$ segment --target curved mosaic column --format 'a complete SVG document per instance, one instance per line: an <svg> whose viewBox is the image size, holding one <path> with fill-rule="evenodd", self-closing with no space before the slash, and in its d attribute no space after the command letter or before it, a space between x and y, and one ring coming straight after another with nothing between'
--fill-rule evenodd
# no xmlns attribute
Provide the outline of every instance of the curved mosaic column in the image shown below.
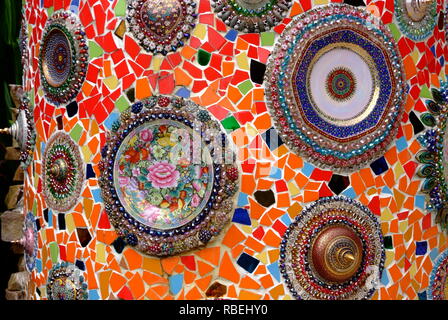
<svg viewBox="0 0 448 320"><path fill-rule="evenodd" d="M231 217L234 205L232 196L238 191L238 172L235 156L219 124L211 118L210 114L192 102L174 97L154 96L146 100L135 103L129 110L122 114L121 120L114 125L114 131L103 152L101 183L103 199L111 221L126 243L147 254L161 256L178 254L205 245L222 230Z"/></svg>
<svg viewBox="0 0 448 320"><path fill-rule="evenodd" d="M296 299L321 299L325 300L356 299L366 299L371 297L375 291L384 266L385 256L381 227L376 217L364 206L358 202L344 196L338 196L327 198L323 198L311 204L300 213L286 231L280 247L280 269L288 288Z"/></svg>
<svg viewBox="0 0 448 320"><path fill-rule="evenodd" d="M334 4L314 9L298 16L286 27L275 47L267 68L265 77L267 102L277 129L290 149L318 166L339 171L352 171L384 153L396 134L400 121L405 91L404 75L398 51L394 40L382 24L364 10L341 4Z"/></svg>

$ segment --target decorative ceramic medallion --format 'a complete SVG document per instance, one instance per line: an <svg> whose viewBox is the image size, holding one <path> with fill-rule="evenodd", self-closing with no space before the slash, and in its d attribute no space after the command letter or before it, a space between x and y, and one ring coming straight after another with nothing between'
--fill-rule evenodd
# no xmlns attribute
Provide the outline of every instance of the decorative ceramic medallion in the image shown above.
<svg viewBox="0 0 448 320"><path fill-rule="evenodd" d="M432 128L427 130L424 134L417 138L425 149L416 154L416 158L422 165L418 171L420 177L426 178L422 186L422 192L427 193L429 198L429 202L427 208L436 212L436 222L440 224L443 229L448 230L448 130L447 126L448 108L448 83L442 83L442 92L434 88L431 90L434 100L426 100L426 105L429 112L422 114L420 118L424 124Z"/></svg>
<svg viewBox="0 0 448 320"><path fill-rule="evenodd" d="M76 96L80 89L85 78L88 64L88 48L85 33L76 15L67 11L56 11L48 20L45 27L40 45L39 60L39 67L41 74L41 82L47 99L51 102L57 105L69 102Z"/></svg>
<svg viewBox="0 0 448 320"><path fill-rule="evenodd" d="M59 131L52 135L46 145L43 158L43 195L48 206L59 211L67 211L73 207L78 200L84 181L85 175L84 164L82 160L78 146L66 133Z"/></svg>
<svg viewBox="0 0 448 320"><path fill-rule="evenodd" d="M209 113L190 101L164 96L156 96L134 104L128 112L122 115L121 123L117 123L102 153L100 185L107 212L113 224L127 244L135 246L144 253L161 256L177 254L206 244L217 235L229 220L233 211L233 195L238 189L239 172L235 160L235 156L218 122L212 119Z"/></svg>
<svg viewBox="0 0 448 320"><path fill-rule="evenodd" d="M303 210L285 232L280 248L280 269L288 288L296 299L322 299L326 300L357 299L369 299L375 291L375 282L379 280L383 269L385 256L381 228L377 218L362 204L349 198L340 196L319 199Z"/></svg>
<svg viewBox="0 0 448 320"><path fill-rule="evenodd" d="M34 124L34 118L30 104L29 99L23 95L18 98L20 102L19 111L15 122L8 128L0 129L0 133L10 134L18 144L21 150L20 153L20 159L22 168L26 168L31 163L33 159L33 155L35 144L36 134Z"/></svg>
<svg viewBox="0 0 448 320"><path fill-rule="evenodd" d="M415 41L420 41L426 38L433 33L435 27L437 22L437 2L434 0L394 0L395 6L395 15L400 29L406 36Z"/></svg>
<svg viewBox="0 0 448 320"><path fill-rule="evenodd" d="M364 10L343 4L332 4L314 9L295 17L282 34L270 58L265 76L267 101L276 126L286 144L294 151L320 167L328 167L335 171L352 171L360 167L382 155L396 135L400 121L405 89L404 74L397 48L393 39L380 21Z"/></svg>
<svg viewBox="0 0 448 320"><path fill-rule="evenodd" d="M34 269L35 265L38 248L38 238L37 231L38 233L35 217L32 212L28 212L25 217L23 232L24 234L22 241L21 241L24 247L25 263L28 271L30 272Z"/></svg>
<svg viewBox="0 0 448 320"><path fill-rule="evenodd" d="M64 263L59 264L52 268L49 273L47 283L47 296L48 300L88 300L87 284L84 282L84 278L81 274L81 270L76 267L74 264Z"/></svg>
<svg viewBox="0 0 448 320"><path fill-rule="evenodd" d="M239 31L247 33L251 32L262 32L267 31L281 22L286 16L292 4L293 0L212 0L211 3L217 16L224 21L226 25Z"/></svg>
<svg viewBox="0 0 448 320"><path fill-rule="evenodd" d="M438 258L434 265L433 271L430 276L430 282L428 290L429 299L434 300L448 300L448 251L444 251Z"/></svg>
<svg viewBox="0 0 448 320"><path fill-rule="evenodd" d="M185 41L189 38L191 32L195 26L195 22L197 17L195 0L128 0L128 7L127 18L129 30L145 50L155 54L160 53L164 55L183 46Z"/></svg>

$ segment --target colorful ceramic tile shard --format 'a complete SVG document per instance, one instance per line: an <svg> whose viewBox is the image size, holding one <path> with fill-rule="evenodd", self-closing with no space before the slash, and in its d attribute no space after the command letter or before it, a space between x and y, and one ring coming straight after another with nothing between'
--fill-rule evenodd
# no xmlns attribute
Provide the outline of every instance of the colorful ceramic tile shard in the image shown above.
<svg viewBox="0 0 448 320"><path fill-rule="evenodd" d="M129 30L144 49L155 54L160 53L164 55L170 52L174 51L183 46L195 26L197 16L196 11L196 4L195 0L162 0L158 1L146 0L129 0L128 5L127 19Z"/></svg>
<svg viewBox="0 0 448 320"><path fill-rule="evenodd" d="M38 233L35 217L32 212L28 212L25 217L23 232L24 234L22 241L24 248L25 264L28 271L30 272L34 269L36 262L36 258L38 250L38 238L37 231Z"/></svg>
<svg viewBox="0 0 448 320"><path fill-rule="evenodd" d="M88 296L87 285L84 281L84 277L81 275L81 271L75 265L63 262L65 263L58 264L50 270L46 287L48 300L87 300Z"/></svg>
<svg viewBox="0 0 448 320"><path fill-rule="evenodd" d="M448 251L444 251L438 258L434 265L433 271L430 276L430 282L428 290L429 295L429 299L434 300L448 300Z"/></svg>
<svg viewBox="0 0 448 320"><path fill-rule="evenodd" d="M78 93L85 78L88 64L88 48L84 31L76 15L68 11L60 11L56 12L49 18L45 27L40 45L39 60L40 77L45 95L49 102L58 105L66 103L73 99Z"/></svg>
<svg viewBox="0 0 448 320"><path fill-rule="evenodd" d="M234 29L246 33L269 31L273 27L280 23L286 16L292 4L293 0L215 0L211 3L217 16L225 22L225 24Z"/></svg>
<svg viewBox="0 0 448 320"><path fill-rule="evenodd" d="M435 27L437 22L437 1L433 0L395 0L395 14L399 27L406 36L415 41L421 41L423 40L433 33Z"/></svg>
<svg viewBox="0 0 448 320"><path fill-rule="evenodd" d="M427 130L419 139L420 143L427 148L416 154L416 158L422 165L417 173L421 177L426 178L421 190L429 196L428 209L436 211L436 222L440 224L443 229L448 230L448 132L447 126L448 108L448 98L447 91L448 84L444 83L441 91L435 88L431 89L434 100L427 100L427 106L428 112L422 114L421 119L423 123L432 128Z"/></svg>
<svg viewBox="0 0 448 320"><path fill-rule="evenodd" d="M43 193L46 203L49 207L59 211L66 211L72 208L77 202L81 192L85 177L85 173L84 164L77 144L71 138L71 137L63 132L59 131L52 135L46 145L43 157Z"/></svg>
<svg viewBox="0 0 448 320"><path fill-rule="evenodd" d="M367 207L356 201L343 196L335 196L318 200L303 210L289 227L285 234L280 247L280 269L288 288L296 299L323 299L327 300L354 299L369 299L376 290L374 282L379 280L383 269L385 257L382 234L380 225L376 218Z"/></svg>
<svg viewBox="0 0 448 320"><path fill-rule="evenodd" d="M384 26L365 10L342 4L333 4L311 10L294 18L281 35L268 64L265 80L267 85L266 94L269 108L283 140L294 151L320 167L329 167L336 171L352 171L384 153L396 134L400 121L405 91L404 72L402 68L400 55L393 39Z"/></svg>
<svg viewBox="0 0 448 320"><path fill-rule="evenodd" d="M180 98L164 96L154 96L146 100L133 104L129 110L122 114L121 122L114 125L114 131L103 152L101 183L103 197L110 220L128 245L137 247L140 251L152 255L172 255L205 245L218 234L231 217L233 210L233 196L238 189L239 175L234 153L218 122L212 119L209 113L192 102Z"/></svg>

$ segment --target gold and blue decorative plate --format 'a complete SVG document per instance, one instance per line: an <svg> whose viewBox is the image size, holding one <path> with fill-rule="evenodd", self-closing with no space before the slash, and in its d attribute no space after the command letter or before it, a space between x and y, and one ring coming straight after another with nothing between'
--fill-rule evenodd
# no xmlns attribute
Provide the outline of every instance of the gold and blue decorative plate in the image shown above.
<svg viewBox="0 0 448 320"><path fill-rule="evenodd" d="M176 50L184 45L185 41L189 39L191 32L195 26L197 16L196 9L197 5L195 0L161 0L157 1L149 0L128 0L128 7L127 16L128 28L134 37L145 50L154 54L160 53L164 55L168 53Z"/></svg>
<svg viewBox="0 0 448 320"><path fill-rule="evenodd" d="M344 4L332 4L314 9L295 17L283 32L270 58L265 75L267 103L282 139L292 150L318 166L331 168L335 171L352 171L384 153L396 134L400 121L405 91L405 80L400 56L393 38L380 21L364 10Z"/></svg>
<svg viewBox="0 0 448 320"><path fill-rule="evenodd" d="M394 0L395 10L395 16L401 31L409 38L415 41L422 41L433 33L435 27L437 22L437 0Z"/></svg>
<svg viewBox="0 0 448 320"><path fill-rule="evenodd" d="M417 138L425 149L416 154L416 159L422 164L418 171L418 175L426 180L422 184L422 191L428 195L429 201L427 208L436 213L436 221L444 230L448 230L448 130L447 126L448 108L448 83L444 82L440 91L434 87L431 91L434 100L427 100L426 105L429 112L423 113L420 118L424 124L431 128Z"/></svg>
<svg viewBox="0 0 448 320"><path fill-rule="evenodd" d="M73 141L69 135L59 130L51 136L45 147L43 158L42 178L43 182L43 195L47 206L59 211L67 211L73 207L78 200L81 193L85 177L85 173L84 164L77 144Z"/></svg>
<svg viewBox="0 0 448 320"><path fill-rule="evenodd" d="M45 27L40 45L39 60L40 77L46 99L57 106L66 103L75 98L79 91L85 78L88 64L88 48L85 33L77 16L71 12L61 10L54 13L48 20Z"/></svg>
<svg viewBox="0 0 448 320"><path fill-rule="evenodd" d="M343 196L335 196L327 198L321 198L304 209L291 224L285 233L280 248L280 270L287 286L294 298L309 300L348 300L369 299L378 287L384 265L385 255L381 228L377 218L371 213L369 209L358 202Z"/></svg>
<svg viewBox="0 0 448 320"><path fill-rule="evenodd" d="M430 276L430 282L428 290L428 298L432 300L448 300L448 250L444 252L437 258Z"/></svg>
<svg viewBox="0 0 448 320"><path fill-rule="evenodd" d="M85 283L84 278L81 274L82 271L72 264L64 262L60 264L58 264L51 269L48 276L46 288L47 290L47 300L87 300L88 298L87 283Z"/></svg>
<svg viewBox="0 0 448 320"><path fill-rule="evenodd" d="M113 127L113 131L102 153L100 185L106 209L110 219L124 242L147 254L160 256L177 254L206 244L217 235L228 221L233 210L233 196L238 188L239 173L234 153L218 122L212 119L209 113L192 102L177 98L165 96L156 96L134 104Z"/></svg>
<svg viewBox="0 0 448 320"><path fill-rule="evenodd" d="M268 31L273 27L280 23L286 16L292 4L293 0L212 0L211 4L218 17L223 20L225 24L234 29L241 32L248 33L256 32L256 33Z"/></svg>

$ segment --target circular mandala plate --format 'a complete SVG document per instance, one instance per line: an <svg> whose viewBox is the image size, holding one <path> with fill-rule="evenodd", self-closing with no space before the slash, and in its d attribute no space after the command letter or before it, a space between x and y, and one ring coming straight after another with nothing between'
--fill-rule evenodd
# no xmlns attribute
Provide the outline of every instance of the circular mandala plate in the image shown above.
<svg viewBox="0 0 448 320"><path fill-rule="evenodd" d="M102 154L100 185L107 212L113 224L127 244L135 246L144 253L161 256L177 254L206 244L220 232L229 219L234 207L233 195L237 191L239 174L235 160L235 156L218 122L214 121L206 110L202 109L190 101L163 96L157 96L134 104L129 112L122 115L121 123L117 125Z"/></svg>
<svg viewBox="0 0 448 320"><path fill-rule="evenodd" d="M46 145L43 158L43 188L45 201L49 207L59 211L67 211L75 205L80 195L85 175L84 164L81 157L78 146L69 136L63 132L57 132L50 137Z"/></svg>
<svg viewBox="0 0 448 320"><path fill-rule="evenodd" d="M401 30L406 36L415 41L421 41L431 35L437 22L437 2L434 0L425 1L417 0L394 0L395 6L395 15L399 26Z"/></svg>
<svg viewBox="0 0 448 320"><path fill-rule="evenodd" d="M76 15L70 12L62 11L56 11L48 20L44 30L40 46L39 59L39 67L41 74L41 80L46 98L51 102L57 105L65 103L74 98L78 93L85 78L88 62L88 49L85 34L79 21Z"/></svg>
<svg viewBox="0 0 448 320"><path fill-rule="evenodd" d="M294 18L284 31L270 58L265 77L267 102L277 128L286 144L293 150L312 162L322 167L328 167L336 171L352 171L383 154L395 135L400 122L401 106L404 100L405 84L400 58L393 39L381 23L365 10L342 4L332 4L311 10Z"/></svg>
<svg viewBox="0 0 448 320"><path fill-rule="evenodd" d="M379 280L383 269L385 256L380 225L375 216L365 206L342 195L318 200L303 210L296 218L286 231L280 247L280 270L292 295L297 299L349 300L370 298L375 290L374 282Z"/></svg>
<svg viewBox="0 0 448 320"><path fill-rule="evenodd" d="M292 4L292 0L212 0L212 6L218 17L224 21L226 25L239 31L247 33L251 32L262 32L267 31L281 22L286 16Z"/></svg>
<svg viewBox="0 0 448 320"><path fill-rule="evenodd" d="M428 290L429 292L429 299L436 300L448 300L448 251L445 251L439 256L434 265L433 271L430 276L430 282Z"/></svg>
<svg viewBox="0 0 448 320"><path fill-rule="evenodd" d="M50 270L47 282L47 294L48 300L88 300L87 284L84 282L84 278L80 275L82 271L75 266L76 265L65 263L57 265Z"/></svg>
<svg viewBox="0 0 448 320"><path fill-rule="evenodd" d="M24 232L24 236L23 241L25 257L25 263L28 271L30 272L34 269L35 265L38 248L38 238L36 221L35 217L33 213L29 212L25 217L23 232Z"/></svg>
<svg viewBox="0 0 448 320"><path fill-rule="evenodd" d="M185 41L190 37L190 33L195 26L195 22L197 17L196 10L196 2L193 0L161 0L157 1L149 0L130 0L128 4L127 18L129 30L145 50L155 54L160 53L165 55L172 51L176 51L179 47L183 46Z"/></svg>
<svg viewBox="0 0 448 320"><path fill-rule="evenodd" d="M430 127L424 134L418 137L419 141L425 149L419 151L416 155L416 159L422 164L417 172L419 176L426 179L422 185L421 191L428 194L429 202L427 208L436 211L436 221L443 229L448 230L448 133L447 121L448 115L448 83L443 82L441 90L433 88L432 91L433 100L427 100L426 105L429 112L423 113L420 117L423 123Z"/></svg>

